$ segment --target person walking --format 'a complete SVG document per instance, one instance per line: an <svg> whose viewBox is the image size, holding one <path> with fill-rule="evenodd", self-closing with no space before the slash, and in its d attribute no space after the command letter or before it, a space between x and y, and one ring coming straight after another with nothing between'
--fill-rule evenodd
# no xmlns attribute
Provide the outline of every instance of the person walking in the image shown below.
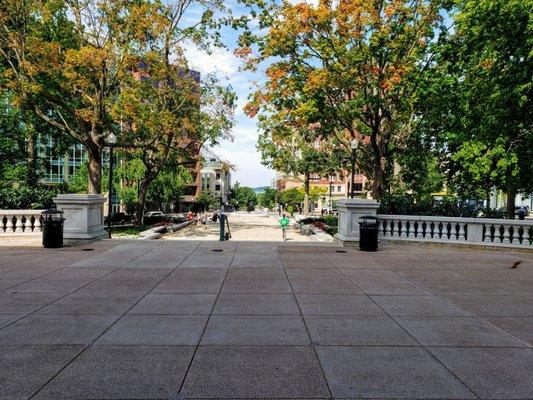
<svg viewBox="0 0 533 400"><path fill-rule="evenodd" d="M284 242L285 241L287 240L287 230L290 223L289 217L288 219L284 213L279 221L280 225L282 229L282 234Z"/></svg>

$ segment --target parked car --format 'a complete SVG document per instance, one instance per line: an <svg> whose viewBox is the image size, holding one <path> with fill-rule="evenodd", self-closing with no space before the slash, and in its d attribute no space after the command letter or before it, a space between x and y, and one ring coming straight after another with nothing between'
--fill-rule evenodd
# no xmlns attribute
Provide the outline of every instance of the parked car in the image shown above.
<svg viewBox="0 0 533 400"><path fill-rule="evenodd" d="M164 216L164 213L161 211L151 211L146 213L145 212L144 216L149 218L154 217L159 217Z"/></svg>
<svg viewBox="0 0 533 400"><path fill-rule="evenodd" d="M126 214L122 212L115 212L111 214L111 223L114 224L123 224L127 222L131 222L131 216ZM104 221L105 225L106 223L107 225L109 216L105 216Z"/></svg>
<svg viewBox="0 0 533 400"><path fill-rule="evenodd" d="M144 214L143 223L149 225L151 225L163 222L168 222L170 219L170 217L165 215L163 212L159 211L151 211Z"/></svg>

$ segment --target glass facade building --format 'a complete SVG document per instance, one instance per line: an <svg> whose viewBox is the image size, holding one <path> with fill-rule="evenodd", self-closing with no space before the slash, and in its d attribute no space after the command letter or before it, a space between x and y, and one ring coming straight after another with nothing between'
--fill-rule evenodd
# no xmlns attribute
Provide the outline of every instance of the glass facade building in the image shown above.
<svg viewBox="0 0 533 400"><path fill-rule="evenodd" d="M87 153L82 144L75 144L69 147L65 154L59 156L54 150L54 141L51 137L39 138L38 151L38 157L41 163L43 171L41 182L47 184L59 184L68 182L70 177L74 175L82 164L87 161Z"/></svg>

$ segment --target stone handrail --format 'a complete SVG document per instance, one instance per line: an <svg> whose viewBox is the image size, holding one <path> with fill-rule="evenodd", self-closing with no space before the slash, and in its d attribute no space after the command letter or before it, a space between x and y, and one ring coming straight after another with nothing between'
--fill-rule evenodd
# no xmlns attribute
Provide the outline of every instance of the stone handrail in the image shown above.
<svg viewBox="0 0 533 400"><path fill-rule="evenodd" d="M453 243L457 244L528 248L533 249L533 219L521 220L449 217L378 214L378 227L380 237L384 239L429 242Z"/></svg>
<svg viewBox="0 0 533 400"><path fill-rule="evenodd" d="M45 210L0 210L0 237L13 236L42 235L42 229L41 225L42 219L41 213Z"/></svg>

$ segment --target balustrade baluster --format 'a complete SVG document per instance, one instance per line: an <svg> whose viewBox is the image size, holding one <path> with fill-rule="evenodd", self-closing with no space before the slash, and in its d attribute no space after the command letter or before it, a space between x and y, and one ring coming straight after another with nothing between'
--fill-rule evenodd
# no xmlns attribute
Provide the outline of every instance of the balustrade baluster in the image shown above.
<svg viewBox="0 0 533 400"><path fill-rule="evenodd" d="M16 220L14 215L10 215L8 218L8 232L13 233L15 232L16 228Z"/></svg>
<svg viewBox="0 0 533 400"><path fill-rule="evenodd" d="M393 225L392 236L395 237L399 237L400 235L400 220L393 220Z"/></svg>
<svg viewBox="0 0 533 400"><path fill-rule="evenodd" d="M458 224L458 233L457 240L459 241L463 241L466 239L465 232L465 224L460 222Z"/></svg>
<svg viewBox="0 0 533 400"><path fill-rule="evenodd" d="M40 216L35 216L33 232L38 232L42 230L41 225L41 221Z"/></svg>
<svg viewBox="0 0 533 400"><path fill-rule="evenodd" d="M406 237L406 221L402 219L402 220L399 221L399 237Z"/></svg>
<svg viewBox="0 0 533 400"><path fill-rule="evenodd" d="M15 216L16 220L15 228L14 232L15 232L19 233L23 231L23 226L22 215L17 215Z"/></svg>
<svg viewBox="0 0 533 400"><path fill-rule="evenodd" d="M503 226L502 243L510 243L510 226L506 225L501 225Z"/></svg>

